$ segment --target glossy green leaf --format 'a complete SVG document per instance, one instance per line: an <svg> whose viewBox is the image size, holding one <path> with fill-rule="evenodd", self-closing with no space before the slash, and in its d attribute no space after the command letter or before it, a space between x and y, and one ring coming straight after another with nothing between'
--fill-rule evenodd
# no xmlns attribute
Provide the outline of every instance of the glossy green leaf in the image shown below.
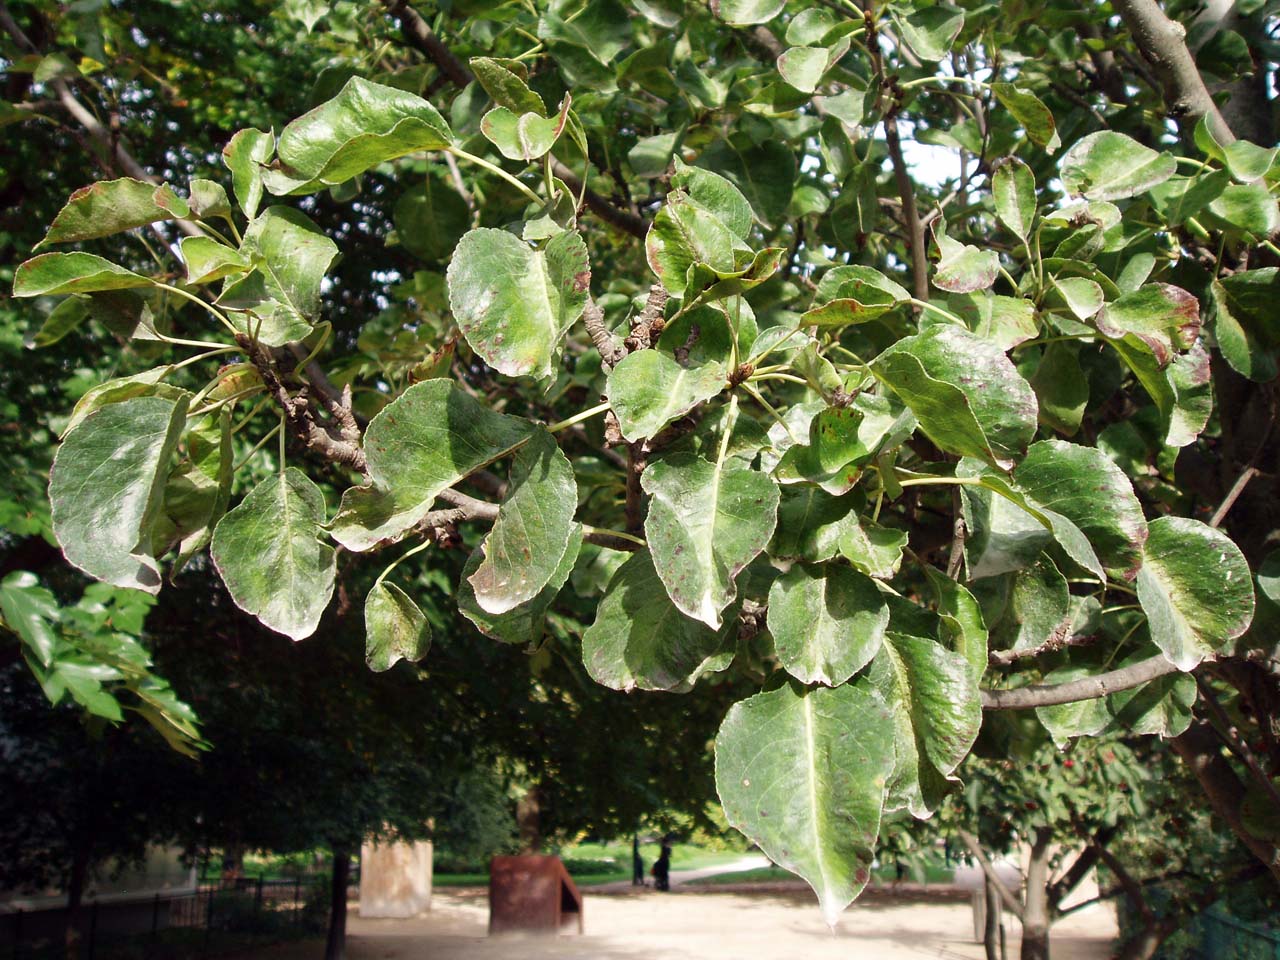
<svg viewBox="0 0 1280 960"><path fill-rule="evenodd" d="M790 203L797 171L796 157L790 148L776 140L755 143L740 135L720 140L702 154L699 164L729 179L749 202L757 218L767 226L776 226L784 220Z"/></svg>
<svg viewBox="0 0 1280 960"><path fill-rule="evenodd" d="M1197 687L1194 677L1184 674L1170 674L1137 687L1110 695L1105 699L1112 718L1110 727L1140 736L1159 736L1166 739L1178 736L1188 728L1193 718L1193 707L1197 699ZM1149 647L1120 661L1116 666L1122 668L1148 656L1153 652Z"/></svg>
<svg viewBox="0 0 1280 960"><path fill-rule="evenodd" d="M675 160L675 173L671 179L671 186L685 191L692 200L715 215L732 234L743 240L748 239L753 221L752 208L743 194L730 180L712 171L685 164L678 156Z"/></svg>
<svg viewBox="0 0 1280 960"><path fill-rule="evenodd" d="M1171 226L1180 226L1189 218L1198 216L1208 204L1219 197L1230 181L1227 171L1212 171L1190 178L1174 177L1152 188L1149 194L1154 210Z"/></svg>
<svg viewBox="0 0 1280 960"><path fill-rule="evenodd" d="M796 443L786 449L774 470L774 474L781 483L811 482L817 484L829 493L839 496L851 489L861 476L862 466L871 459L878 445L896 421L893 411L886 406L858 402L845 406L833 406L820 410L809 422L808 443Z"/></svg>
<svg viewBox="0 0 1280 960"><path fill-rule="evenodd" d="M772 478L734 458L713 462L684 452L651 463L641 476L641 485L651 499L644 527L655 567L675 605L684 613L717 629L721 624L721 612L737 596L736 575L768 544L774 530L780 491Z"/></svg>
<svg viewBox="0 0 1280 960"><path fill-rule="evenodd" d="M815 890L828 925L834 926L843 910L867 884L884 805L886 781L894 769L894 726L882 698L863 681L830 689L798 690L787 684L733 705L716 738L716 784L728 822L757 844L772 861L804 878Z"/></svg>
<svg viewBox="0 0 1280 960"><path fill-rule="evenodd" d="M713 14L733 26L745 26L769 21L781 13L785 6L785 0L711 0L711 9Z"/></svg>
<svg viewBox="0 0 1280 960"><path fill-rule="evenodd" d="M305 214L290 208L275 205L262 212L245 231L241 251L254 261L255 269L243 279L228 282L217 302L231 311L246 311L251 315L239 318L246 334L256 330L260 341L271 347L303 339L311 332L312 324L319 313L321 292L326 272L338 255L337 245Z"/></svg>
<svg viewBox="0 0 1280 960"><path fill-rule="evenodd" d="M482 546L485 558L469 579L479 606L490 614L503 614L538 595L557 571L570 539L578 495L573 469L549 432L536 427L531 437L515 454L506 494L495 521Z"/></svg>
<svg viewBox="0 0 1280 960"><path fill-rule="evenodd" d="M85 298L73 296L63 300L48 313L38 329L32 334L24 338L24 345L35 350L57 342L77 328L90 315Z"/></svg>
<svg viewBox="0 0 1280 960"><path fill-rule="evenodd" d="M905 16L894 14L893 19L904 42L921 60L935 62L946 58L964 23L964 10L945 4L939 4L934 6L920 7Z"/></svg>
<svg viewBox="0 0 1280 960"><path fill-rule="evenodd" d="M1123 339L1133 346L1151 353L1161 367L1169 363L1176 351L1189 348L1198 336L1200 327L1199 304L1193 295L1179 287L1163 283L1146 284L1138 290L1105 305L1098 314L1095 322L1099 331L1113 341Z"/></svg>
<svg viewBox="0 0 1280 960"><path fill-rule="evenodd" d="M684 296L690 265L704 264L717 274L733 273L736 266L734 257L735 237L728 227L713 213L680 192L673 192L659 211L648 231L645 244L647 262L667 291L676 296Z"/></svg>
<svg viewBox="0 0 1280 960"><path fill-rule="evenodd" d="M965 293L989 288L994 283L999 271L999 258L995 251L961 243L938 231L935 236L940 255L932 282L942 290L954 293Z"/></svg>
<svg viewBox="0 0 1280 960"><path fill-rule="evenodd" d="M224 187L218 182L202 178L195 178L190 181L189 207L192 216L205 221L215 218L232 219L232 210L229 198Z"/></svg>
<svg viewBox="0 0 1280 960"><path fill-rule="evenodd" d="M114 585L158 593L161 583L158 565L151 552L153 529L161 513L164 486L185 422L189 395L176 398L136 397L101 407L67 434L54 459L49 488L54 533L68 561L92 577Z"/></svg>
<svg viewBox="0 0 1280 960"><path fill-rule="evenodd" d="M156 196L162 192L173 195L168 186L157 188L154 184L127 177L109 181L100 181L75 191L57 215L45 236L36 247L56 243L73 242L99 238L172 218L170 211L156 203Z"/></svg>
<svg viewBox="0 0 1280 960"><path fill-rule="evenodd" d="M1021 650L1037 649L1040 645L1060 642L1070 635L1074 619L1074 613L1067 581L1050 558L1043 553L1033 565L1011 575L1007 600L1002 617L993 632L993 642L1004 649Z"/></svg>
<svg viewBox="0 0 1280 960"><path fill-rule="evenodd" d="M1025 244L1029 241L1036 213L1036 198L1034 177L1029 167L1018 159L1011 157L1000 162L992 174L992 190L997 215L1001 222Z"/></svg>
<svg viewBox="0 0 1280 960"><path fill-rule="evenodd" d="M840 553L858 570L871 577L887 580L896 575L902 560L903 549L908 543L907 531L881 526L869 520L861 520L855 524L849 524L840 539L839 546Z"/></svg>
<svg viewBox="0 0 1280 960"><path fill-rule="evenodd" d="M1110 341L1155 403L1163 422L1166 444L1179 448L1193 442L1206 425L1212 410L1212 391L1209 353L1200 342L1185 353L1176 355L1167 366L1162 366L1156 356L1145 345L1135 345L1128 337L1123 340Z"/></svg>
<svg viewBox="0 0 1280 960"><path fill-rule="evenodd" d="M252 265L248 257L239 251L206 237L184 237L180 245L182 259L186 267L188 283L197 285L211 282L234 274L248 272Z"/></svg>
<svg viewBox="0 0 1280 960"><path fill-rule="evenodd" d="M968 753L981 725L981 709L976 678L963 655L951 651L935 640L890 631L866 674L869 681L887 703L894 721L895 766L888 783L887 811L905 808L915 817L926 818L935 810L953 777L954 770Z"/></svg>
<svg viewBox="0 0 1280 960"><path fill-rule="evenodd" d="M427 100L405 91L353 76L333 98L288 124L280 134L276 151L289 178L303 181L303 185L282 191L268 178L268 186L273 192L308 193L343 182L379 164L410 153L444 148L452 144L453 136L447 122Z"/></svg>
<svg viewBox="0 0 1280 960"><path fill-rule="evenodd" d="M950 296L947 301L948 307L961 318L973 333L1004 351L1036 337L1040 333L1034 304L1025 298L996 295L984 291Z"/></svg>
<svg viewBox="0 0 1280 960"><path fill-rule="evenodd" d="M58 603L52 592L41 586L37 577L31 572L19 570L9 573L0 583L0 612L3 616L3 624L16 633L31 656L45 668L53 664L59 640L55 625L60 619Z"/></svg>
<svg viewBox="0 0 1280 960"><path fill-rule="evenodd" d="M779 661L789 674L805 684L820 683L837 687L872 660L878 651L889 621L889 610L879 590L869 577L841 564L827 563L819 566L797 564L773 583L769 594L767 620Z"/></svg>
<svg viewBox="0 0 1280 960"><path fill-rule="evenodd" d="M1037 404L1034 392L999 348L959 327L935 325L923 333L897 341L870 364L874 374L896 392L917 417L921 428L941 449L963 456L976 456L1004 466L1021 454L1036 432Z"/></svg>
<svg viewBox="0 0 1280 960"><path fill-rule="evenodd" d="M1129 478L1098 449L1056 440L1046 440L1032 445L1012 476L1018 487L1041 507L1067 518L1085 534L1106 570L1114 576L1131 580L1142 563L1143 546L1147 537L1147 523Z"/></svg>
<svg viewBox="0 0 1280 960"><path fill-rule="evenodd" d="M152 281L95 255L79 252L42 254L22 263L14 274L13 293L14 297L27 297L94 292L148 286Z"/></svg>
<svg viewBox="0 0 1280 960"><path fill-rule="evenodd" d="M1255 243L1265 240L1280 231L1280 205L1263 183L1234 184L1225 188L1220 195L1209 204L1205 216L1207 225L1218 228L1234 239Z"/></svg>
<svg viewBox="0 0 1280 960"><path fill-rule="evenodd" d="M1280 271L1273 267L1245 271L1210 281L1210 309L1215 337L1221 354L1236 371L1258 382L1266 382L1275 378L1280 369L1277 362L1280 351L1280 323L1275 308L1280 299Z"/></svg>
<svg viewBox="0 0 1280 960"><path fill-rule="evenodd" d="M911 297L905 289L873 268L856 265L835 267L824 274L815 292L814 305L803 315L802 324L815 324L822 327L835 327L872 320L909 301Z"/></svg>
<svg viewBox="0 0 1280 960"><path fill-rule="evenodd" d="M457 246L447 274L450 306L468 343L490 366L509 376L529 376L545 381L554 376L564 335L580 316L586 303L591 275L586 246L577 232L565 232L554 237L539 251L502 229L482 228L468 232Z"/></svg>
<svg viewBox="0 0 1280 960"><path fill-rule="evenodd" d="M715 307L701 307L691 311L664 331L656 349L640 350L627 355L608 375L605 394L618 421L623 437L630 441L655 436L664 426L722 391L726 385L732 336L727 316Z"/></svg>
<svg viewBox="0 0 1280 960"><path fill-rule="evenodd" d="M1052 155L1061 144L1052 112L1034 93L1010 83L998 82L991 85L992 91L1001 104L1023 128L1031 141L1044 148L1046 154Z"/></svg>
<svg viewBox="0 0 1280 960"><path fill-rule="evenodd" d="M512 644L534 643L543 636L547 611L574 569L582 544L582 525L574 523L568 545L557 568L548 582L535 597L502 614L491 614L479 606L469 579L479 568L484 556L479 548L473 551L462 571L462 577L458 585L457 600L459 610L483 635L502 642ZM595 592L603 592L603 581Z"/></svg>
<svg viewBox="0 0 1280 960"><path fill-rule="evenodd" d="M1178 669L1189 671L1207 657L1229 646L1228 642L1242 635L1253 619L1254 595L1250 570L1238 547L1224 534L1196 520L1168 516L1150 522L1142 567L1137 576L1138 597L1149 622L1151 639Z"/></svg>
<svg viewBox="0 0 1280 960"><path fill-rule="evenodd" d="M783 486L778 509L778 520L769 553L773 558L793 558L815 563L830 559L837 554L846 531L858 524L857 509L862 502L858 494L837 497L812 484Z"/></svg>
<svg viewBox="0 0 1280 960"><path fill-rule="evenodd" d="M325 506L322 491L301 471L290 467L282 474L274 474L256 485L243 500L223 517L213 533L211 557L235 604L273 630L299 641L313 634L333 593L336 569L336 551L324 541Z"/></svg>
<svg viewBox="0 0 1280 960"><path fill-rule="evenodd" d="M275 150L274 134L253 128L246 128L237 132L222 151L223 161L232 174L233 191L244 214L251 220L256 217L263 195L263 166L271 160Z"/></svg>
<svg viewBox="0 0 1280 960"><path fill-rule="evenodd" d="M527 83L528 77L527 71L522 75L513 69L516 65L514 61L502 61L492 58L472 58L469 63L477 81L495 103L517 114L532 113L547 116L546 105L538 94L530 90ZM519 63L519 69L524 70L524 65Z"/></svg>
<svg viewBox="0 0 1280 960"><path fill-rule="evenodd" d="M60 432L60 437L64 438L91 414L106 405L141 396L158 396L175 402L186 394L185 390L161 382L174 369L170 366L162 366L128 377L111 380L93 387L82 396L73 409L67 423Z"/></svg>
<svg viewBox="0 0 1280 960"><path fill-rule="evenodd" d="M484 115L481 124L481 132L509 159L529 162L545 155L552 147L564 129L571 99L566 97L558 114L551 117L544 117L537 113L516 114L505 107L496 107Z"/></svg>
<svg viewBox="0 0 1280 960"><path fill-rule="evenodd" d="M848 50L851 43L846 39L840 39L830 46L793 46L783 52L777 61L777 69L787 83L804 93L813 94L826 73Z"/></svg>
<svg viewBox="0 0 1280 960"><path fill-rule="evenodd" d="M1136 196L1171 178L1176 170L1176 160L1169 152L1158 153L1121 133L1110 131L1099 131L1086 136L1074 144L1062 157L1060 175L1064 188L1070 193L1084 196L1091 200L1114 200Z"/></svg>
<svg viewBox="0 0 1280 960"><path fill-rule="evenodd" d="M1072 738L1080 736L1093 736L1105 730L1112 722L1105 698L1093 698L1045 707L1036 708L1036 715L1060 749L1066 746ZM1082 665L1060 667L1046 674L1044 682L1054 684L1084 679L1094 674L1094 668Z"/></svg>
<svg viewBox="0 0 1280 960"><path fill-rule="evenodd" d="M1097 314L1105 305L1105 295L1100 285L1091 279L1080 277L1052 278L1051 293L1047 301L1051 305L1063 304L1077 320L1086 320Z"/></svg>
<svg viewBox="0 0 1280 960"><path fill-rule="evenodd" d="M582 635L583 662L594 680L612 689L628 691L633 689L687 691L701 675L726 668L732 660L736 646L737 622L730 617L718 632L686 616L672 604L647 550L634 553L614 574L598 606L595 621Z"/></svg>
<svg viewBox="0 0 1280 960"><path fill-rule="evenodd" d="M430 624L415 602L397 585L379 580L366 597L364 612L366 636L366 664L374 672L384 672L401 659L412 662L422 660L429 651L432 637Z"/></svg>
<svg viewBox="0 0 1280 960"><path fill-rule="evenodd" d="M366 551L383 539L396 538L423 518L439 493L475 471L512 452L530 438L535 427L527 420L495 413L447 380L435 379L413 385L372 419L365 433L365 448L371 485L349 488L331 525L334 538L349 550Z"/></svg>
<svg viewBox="0 0 1280 960"><path fill-rule="evenodd" d="M231 490L233 455L230 406L224 406L219 411L206 415L189 427L185 437L187 457L170 475L164 493L164 516L157 526L155 553L160 557L171 545L177 547L178 555L170 570L171 583L189 560L209 545L213 531L228 506ZM160 533L166 541L160 544Z"/></svg>
<svg viewBox="0 0 1280 960"><path fill-rule="evenodd" d="M936 599L938 626L934 632L948 650L960 656L965 662L975 683L980 682L987 669L988 661L989 634L981 607L975 596L963 585L932 566L924 565L923 570ZM902 630L914 630L911 625L903 625Z"/></svg>

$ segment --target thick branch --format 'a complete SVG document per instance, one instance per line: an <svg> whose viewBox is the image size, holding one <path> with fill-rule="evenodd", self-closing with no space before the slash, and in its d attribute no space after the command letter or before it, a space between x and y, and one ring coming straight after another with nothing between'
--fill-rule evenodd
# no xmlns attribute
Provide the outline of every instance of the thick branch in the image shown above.
<svg viewBox="0 0 1280 960"><path fill-rule="evenodd" d="M587 188L584 194L581 180L568 166L553 158L553 172L573 193L582 195L586 207L602 220L617 229L642 240L647 236L648 224L644 219L611 203L608 199Z"/></svg>
<svg viewBox="0 0 1280 960"><path fill-rule="evenodd" d="M1052 636L1036 647L1024 649L998 650L991 651L988 656L988 665L995 667L1004 667L1009 666L1023 659L1027 659L1058 651L1068 647L1089 645L1098 641L1098 635L1072 635L1065 633L1060 636Z"/></svg>
<svg viewBox="0 0 1280 960"><path fill-rule="evenodd" d="M1186 31L1183 25L1167 17L1156 0L1115 0L1114 7L1121 15L1143 57L1147 60L1162 85L1167 110L1188 132L1202 116L1206 118L1211 132L1218 141L1225 144L1233 142L1236 138L1212 99L1185 41Z"/></svg>
<svg viewBox="0 0 1280 960"><path fill-rule="evenodd" d="M1101 831L1079 855L1063 875L1049 886L1048 895L1050 912L1056 917L1062 916L1059 906L1076 888L1096 865L1100 857L1100 851L1111 839L1115 832L1115 827Z"/></svg>
<svg viewBox="0 0 1280 960"><path fill-rule="evenodd" d="M1178 668L1159 654L1126 667L1078 680L1055 684L1039 684L1008 690L981 690L983 710L1029 709L1098 698L1137 686L1163 676L1178 672Z"/></svg>
<svg viewBox="0 0 1280 960"><path fill-rule="evenodd" d="M604 365L610 369L626 357L626 350L605 324L603 310L589 297L583 312L585 326L590 337L600 354Z"/></svg>
<svg viewBox="0 0 1280 960"><path fill-rule="evenodd" d="M969 832L961 830L959 835L969 852L978 863L988 881L992 883L998 891L1002 902L1008 910L1021 920L1023 916L1022 904L1003 882L975 836Z"/></svg>

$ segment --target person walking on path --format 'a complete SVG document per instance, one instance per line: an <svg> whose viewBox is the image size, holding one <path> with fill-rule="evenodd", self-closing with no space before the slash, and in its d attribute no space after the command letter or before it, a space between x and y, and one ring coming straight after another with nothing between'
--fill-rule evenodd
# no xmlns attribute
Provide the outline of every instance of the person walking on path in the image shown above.
<svg viewBox="0 0 1280 960"><path fill-rule="evenodd" d="M670 887L669 881L670 865L672 850L668 842L664 840L662 844L659 858L655 861L652 870L655 881L655 889L659 891L669 891Z"/></svg>

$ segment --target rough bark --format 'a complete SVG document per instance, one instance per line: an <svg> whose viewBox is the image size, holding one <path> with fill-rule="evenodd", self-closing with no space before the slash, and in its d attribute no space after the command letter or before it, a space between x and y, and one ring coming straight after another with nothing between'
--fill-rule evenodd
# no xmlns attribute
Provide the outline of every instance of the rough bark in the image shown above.
<svg viewBox="0 0 1280 960"><path fill-rule="evenodd" d="M1036 831L1032 847L1026 876L1022 922L1021 960L1049 960L1050 953L1049 932L1051 920L1048 891L1051 832L1047 829L1043 828Z"/></svg>
<svg viewBox="0 0 1280 960"><path fill-rule="evenodd" d="M1078 680L1055 684L1036 684L1009 690L981 690L983 710L1027 709L1099 698L1109 694L1131 688L1177 671L1177 667L1159 654L1126 667Z"/></svg>

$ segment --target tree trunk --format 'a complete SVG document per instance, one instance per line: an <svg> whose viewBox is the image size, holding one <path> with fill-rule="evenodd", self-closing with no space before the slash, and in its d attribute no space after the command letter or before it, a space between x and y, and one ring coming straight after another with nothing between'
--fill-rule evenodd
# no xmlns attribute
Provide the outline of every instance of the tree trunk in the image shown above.
<svg viewBox="0 0 1280 960"><path fill-rule="evenodd" d="M332 849L333 857L330 918L324 960L344 960L347 911L347 890L350 876L351 852L349 848L343 845L334 845Z"/></svg>
<svg viewBox="0 0 1280 960"><path fill-rule="evenodd" d="M540 821L540 788L534 784L517 803L516 817L521 843L521 853L534 854L540 852L542 844Z"/></svg>
<svg viewBox="0 0 1280 960"><path fill-rule="evenodd" d="M1050 953L1049 932L1050 921L1048 898L1050 832L1045 828L1036 831L1027 871L1022 922L1022 935L1021 960L1049 960Z"/></svg>
<svg viewBox="0 0 1280 960"><path fill-rule="evenodd" d="M78 836L73 853L71 869L68 880L65 936L65 949L67 960L78 960L82 949L84 911L82 901L92 859L93 842L91 833L86 831Z"/></svg>
<svg viewBox="0 0 1280 960"><path fill-rule="evenodd" d="M1002 906L999 893L994 884L989 878L984 878L985 910L985 920L983 940L986 960L1002 960L1000 953L1000 934Z"/></svg>
<svg viewBox="0 0 1280 960"><path fill-rule="evenodd" d="M244 845L237 843L226 845L223 850L221 870L221 878L224 884L229 884L243 876L243 865L245 850Z"/></svg>

